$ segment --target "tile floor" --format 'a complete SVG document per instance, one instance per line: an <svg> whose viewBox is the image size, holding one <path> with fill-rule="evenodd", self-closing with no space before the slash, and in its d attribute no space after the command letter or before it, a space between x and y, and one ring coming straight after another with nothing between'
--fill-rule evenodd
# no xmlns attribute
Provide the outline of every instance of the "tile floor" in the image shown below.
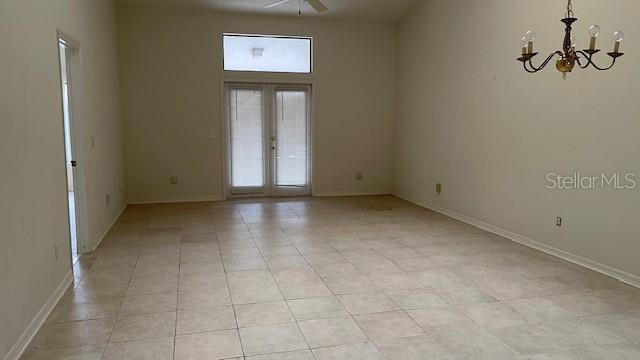
<svg viewBox="0 0 640 360"><path fill-rule="evenodd" d="M176 359L320 360L507 359L640 359L640 290L386 195L386 197L256 200L210 203L130 206L95 254L83 256L76 267L75 282L31 344L23 359Z"/></svg>

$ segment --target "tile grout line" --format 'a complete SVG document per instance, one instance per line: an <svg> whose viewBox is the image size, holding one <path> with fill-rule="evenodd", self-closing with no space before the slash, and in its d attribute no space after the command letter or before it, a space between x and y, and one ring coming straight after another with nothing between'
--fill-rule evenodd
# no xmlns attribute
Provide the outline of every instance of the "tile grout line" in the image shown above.
<svg viewBox="0 0 640 360"><path fill-rule="evenodd" d="M277 281L275 276L271 268L267 264L267 267L272 278L282 297L282 300L286 305L291 315L294 319L294 322L302 338L307 346L307 350L309 350L313 356L310 345L299 324L293 313L289 304L287 301L286 297ZM283 233L286 238L286 235L283 231ZM290 241L287 236L287 240ZM280 229L280 226L277 227Z"/></svg>
<svg viewBox="0 0 640 360"><path fill-rule="evenodd" d="M369 343L375 347L380 354L384 357L373 341L356 320L353 315L346 307L342 302L338 296L327 284L323 278L317 273L317 271L313 265L309 264L310 267L314 273L320 280L329 291L332 295L332 297L336 299L345 310L349 317L356 325L364 335L367 339ZM342 346L352 345L357 343L351 344L345 344L333 346L327 348ZM340 253L336 248L329 244L338 254ZM312 350L312 354L315 359L315 355ZM350 261L346 257L345 260Z"/></svg>
<svg viewBox="0 0 640 360"><path fill-rule="evenodd" d="M240 332L240 328L237 315L236 309L231 292L229 281L227 275L227 270L224 264L224 259L222 256L222 250L219 241L218 243L218 247L221 254L221 260L223 263L223 269L225 276L225 281L227 285L227 290L229 294L229 298L231 303L231 307L234 314L234 318L236 323L236 329L241 349L242 355L242 359L246 359L247 355L244 349L244 343L241 336ZM242 220L244 226L248 231L252 241L255 246L255 242L252 237L247 225L244 217L240 211L234 207L234 211L238 213L238 214Z"/></svg>
<svg viewBox="0 0 640 360"><path fill-rule="evenodd" d="M136 267L142 256L142 252L148 241L145 241L145 245L143 246L143 250L141 250L137 257L136 262L133 267L131 274L129 277L121 306L113 326L105 347L102 357L103 360L106 358L108 349L111 344L111 339L117 327L118 321L120 317L120 313L124 304L124 300L127 296L133 278L135 274Z"/></svg>
<svg viewBox="0 0 640 360"><path fill-rule="evenodd" d="M180 310L179 308L180 286L180 282L182 270L182 249L184 229L184 221L181 215L181 226L179 242L178 251L178 277L176 293L176 306L174 331L173 342L173 352L172 356L173 360L175 360L176 356L176 348L178 337L178 328L179 314ZM179 213L183 216L183 211Z"/></svg>

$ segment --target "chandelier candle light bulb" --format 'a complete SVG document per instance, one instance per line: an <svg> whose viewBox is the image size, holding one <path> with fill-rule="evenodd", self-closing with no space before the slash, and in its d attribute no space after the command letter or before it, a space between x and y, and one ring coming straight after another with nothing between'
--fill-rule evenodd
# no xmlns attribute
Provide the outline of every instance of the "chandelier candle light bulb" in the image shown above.
<svg viewBox="0 0 640 360"><path fill-rule="evenodd" d="M565 30L564 37L561 49L554 52L545 59L540 66L534 65L532 59L539 54L534 52L535 33L531 30L521 39L522 51L522 56L516 60L521 62L525 70L529 73L536 73L544 69L555 57L556 69L562 73L564 79L576 66L582 69L592 67L598 70L602 71L611 69L615 64L618 58L624 55L620 50L620 44L625 35L620 31L616 31L613 36L615 42L613 52L606 53L612 60L610 65L606 67L601 67L593 60L593 56L601 51L596 48L596 41L601 29L598 25L591 25L588 30L590 37L589 48L584 50L578 50L577 45L577 39L572 35L573 25L578 20L575 16L572 3L572 0L568 0L565 16L561 21L565 26Z"/></svg>
<svg viewBox="0 0 640 360"><path fill-rule="evenodd" d="M590 41L590 45L589 50L595 50L596 42L598 36L599 36L601 28L597 25L593 25L589 27L589 33L591 38Z"/></svg>
<svg viewBox="0 0 640 360"><path fill-rule="evenodd" d="M614 45L614 53L619 53L620 48L620 44L622 41L624 37L624 33L621 31L616 31L613 36L615 42Z"/></svg>
<svg viewBox="0 0 640 360"><path fill-rule="evenodd" d="M536 38L536 34L534 31L530 30L526 33L525 39L527 40L527 52L528 54L532 54L534 49L534 42Z"/></svg>

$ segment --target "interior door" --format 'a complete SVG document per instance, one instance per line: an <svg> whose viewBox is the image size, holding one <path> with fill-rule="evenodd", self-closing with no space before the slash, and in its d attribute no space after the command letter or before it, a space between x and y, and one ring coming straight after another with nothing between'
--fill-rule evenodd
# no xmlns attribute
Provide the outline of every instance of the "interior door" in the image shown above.
<svg viewBox="0 0 640 360"><path fill-rule="evenodd" d="M74 265L79 258L79 254L84 248L80 249L80 209L78 195L79 189L78 182L79 177L77 173L77 150L75 133L76 125L74 116L76 112L74 105L75 88L72 67L73 61L77 57L78 49L74 47L62 38L58 39L60 61L63 120L64 135L65 161L67 180L69 224L71 245L71 258Z"/></svg>
<svg viewBox="0 0 640 360"><path fill-rule="evenodd" d="M310 101L311 87L302 85L237 84L225 84L228 138L228 185L230 197L249 196L299 196L311 194L310 127Z"/></svg>

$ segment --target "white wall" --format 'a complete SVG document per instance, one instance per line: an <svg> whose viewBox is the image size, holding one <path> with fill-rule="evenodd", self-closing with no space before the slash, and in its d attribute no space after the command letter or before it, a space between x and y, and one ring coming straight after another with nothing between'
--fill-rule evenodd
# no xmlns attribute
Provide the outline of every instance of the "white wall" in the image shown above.
<svg viewBox="0 0 640 360"><path fill-rule="evenodd" d="M623 29L627 36L622 48L627 54L613 71L575 70L565 82L552 64L546 71L533 75L527 74L516 60L520 52L519 40L530 27L538 31L538 51L546 55L561 46L563 1L552 0L530 1L520 0L430 0L422 2L399 26L395 193L410 200L483 221L544 244L628 273L637 280L640 275L638 218L640 213L640 191L553 191L546 188L546 174L551 171L569 175L575 171L596 175L603 172L634 171L640 175L640 73L637 66L640 62L640 24L637 20L640 4L633 0L600 1L590 0L575 2L576 16L581 19L574 27L582 46L587 46L587 27L594 22L600 24L604 32L599 45L611 52L613 30ZM437 182L443 183L444 192L436 197L435 186ZM556 215L565 217L562 229L555 226ZM603 54L597 60L607 62L609 57Z"/></svg>
<svg viewBox="0 0 640 360"><path fill-rule="evenodd" d="M68 0L48 1L26 0L3 0L0 4L0 73L3 83L0 94L0 239L0 359L4 357L71 269L66 196L67 196L57 35L58 28L81 42L84 80L83 110L79 118L84 132L80 136L85 155L84 167L88 186L89 247L93 247L123 207L123 181L122 125L120 119L115 29L115 8L110 0ZM112 194L110 207L105 206L105 194ZM60 257L56 260L54 254L54 244L59 245ZM92 150L88 144L91 136L95 137L96 146Z"/></svg>
<svg viewBox="0 0 640 360"><path fill-rule="evenodd" d="M385 24L299 19L295 17L262 17L135 7L119 7L119 35L122 70L123 108L126 127L127 188L130 201L162 201L200 199L218 199L223 197L223 165L221 128L222 34L226 32L313 36L315 44L315 72L313 76L282 77L283 81L293 78L315 81L316 121L316 172L315 193L319 195L387 193L391 192L394 107L394 83L395 39L394 26ZM179 176L180 185L169 185L171 175ZM360 169L364 174L364 181L355 181L355 175ZM213 140L207 136L211 130L217 135Z"/></svg>

